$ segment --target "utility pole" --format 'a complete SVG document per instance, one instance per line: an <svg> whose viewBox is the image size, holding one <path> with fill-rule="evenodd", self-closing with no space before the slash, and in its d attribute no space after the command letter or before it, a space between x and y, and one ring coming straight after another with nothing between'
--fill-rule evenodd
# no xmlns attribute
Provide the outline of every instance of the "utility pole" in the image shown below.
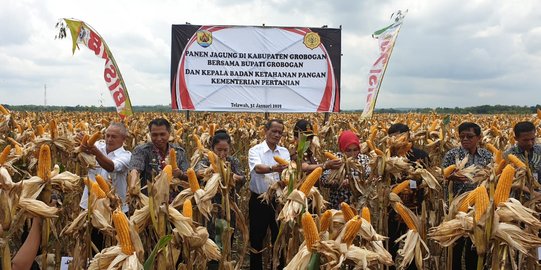
<svg viewBox="0 0 541 270"><path fill-rule="evenodd" d="M44 106L47 106L47 99L46 94L47 96L46 88L46 84L44 84Z"/></svg>

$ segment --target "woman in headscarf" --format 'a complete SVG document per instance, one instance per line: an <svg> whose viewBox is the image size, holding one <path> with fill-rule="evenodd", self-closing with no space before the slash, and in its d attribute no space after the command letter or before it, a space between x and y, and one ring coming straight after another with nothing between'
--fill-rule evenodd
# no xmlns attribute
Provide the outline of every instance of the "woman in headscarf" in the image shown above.
<svg viewBox="0 0 541 270"><path fill-rule="evenodd" d="M370 174L371 170L369 166L369 156L360 153L360 141L358 136L354 132L347 130L340 134L338 141L340 152L334 154L341 159L331 161L327 164L322 176L321 181L322 186L330 189L329 196L330 207L334 209L340 209L340 203L343 202L350 203L352 194L350 187L350 181L355 177L362 177L367 178ZM353 158L357 160L361 166L362 170L356 170L352 168L350 172L346 173L344 179L330 179L331 171L340 168L342 165L342 157L344 155L348 158Z"/></svg>

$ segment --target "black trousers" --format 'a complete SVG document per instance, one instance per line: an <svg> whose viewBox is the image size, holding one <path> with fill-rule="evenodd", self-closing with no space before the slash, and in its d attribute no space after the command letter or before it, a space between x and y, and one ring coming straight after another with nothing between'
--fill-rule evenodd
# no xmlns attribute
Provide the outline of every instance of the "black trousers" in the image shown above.
<svg viewBox="0 0 541 270"><path fill-rule="evenodd" d="M398 220L398 214L392 209L390 209L388 217L388 226L389 248L389 252L392 256L394 262L397 263L397 255L400 243L395 243L396 240L408 231L408 228L406 224ZM416 270L417 268L413 260L410 265L405 270ZM389 266L389 270L394 270L398 268L394 265Z"/></svg>
<svg viewBox="0 0 541 270"><path fill-rule="evenodd" d="M263 242L266 236L267 229L270 227L271 233L271 240L273 244L277 237L279 229L276 220L275 208L276 204L274 201L270 204L263 203L257 197L260 195L252 192L249 202L249 234L251 247L257 251L263 250ZM250 253L250 269L257 269L255 270L263 269L262 260L262 253Z"/></svg>
<svg viewBox="0 0 541 270"><path fill-rule="evenodd" d="M462 256L464 251L464 258L466 269L475 269L477 266L477 260L478 256L470 238L468 237L462 237L461 239L457 240L453 248L453 270L462 270Z"/></svg>

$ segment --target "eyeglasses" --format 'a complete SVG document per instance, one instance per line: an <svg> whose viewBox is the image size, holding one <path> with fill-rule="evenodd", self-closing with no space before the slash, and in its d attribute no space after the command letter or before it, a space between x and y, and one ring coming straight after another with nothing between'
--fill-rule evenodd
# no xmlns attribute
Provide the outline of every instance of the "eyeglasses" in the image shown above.
<svg viewBox="0 0 541 270"><path fill-rule="evenodd" d="M470 134L460 134L459 137L462 140L466 139L470 140L477 136L478 135Z"/></svg>

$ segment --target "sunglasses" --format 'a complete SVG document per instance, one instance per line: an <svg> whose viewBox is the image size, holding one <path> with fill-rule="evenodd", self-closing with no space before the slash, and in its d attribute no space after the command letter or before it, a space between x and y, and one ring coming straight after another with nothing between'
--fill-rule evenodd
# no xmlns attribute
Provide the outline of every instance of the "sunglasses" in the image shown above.
<svg viewBox="0 0 541 270"><path fill-rule="evenodd" d="M459 136L459 137L461 140L468 139L470 140L474 138L475 137L477 137L477 135L471 134L462 134L460 135Z"/></svg>

